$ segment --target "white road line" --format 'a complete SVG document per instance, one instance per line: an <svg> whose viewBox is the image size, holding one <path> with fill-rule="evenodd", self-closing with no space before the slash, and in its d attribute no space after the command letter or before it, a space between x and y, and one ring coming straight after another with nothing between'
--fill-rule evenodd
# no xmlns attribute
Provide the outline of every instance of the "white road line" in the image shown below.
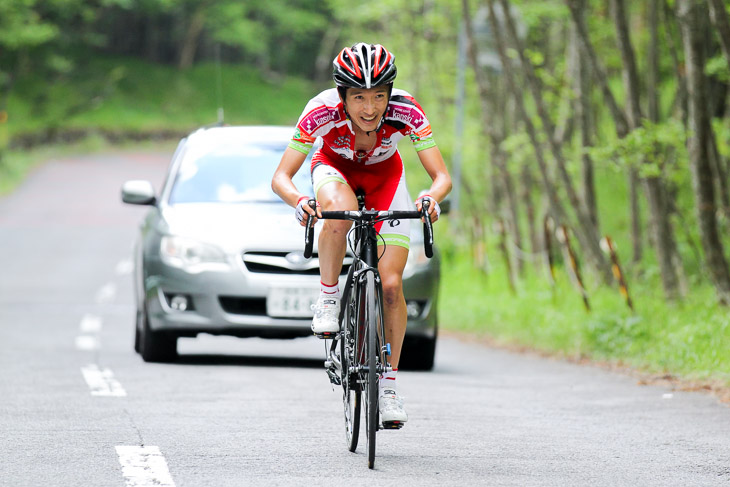
<svg viewBox="0 0 730 487"><path fill-rule="evenodd" d="M85 314L81 320L79 328L82 333L97 333L101 331L102 325L102 318L99 316L91 314Z"/></svg>
<svg viewBox="0 0 730 487"><path fill-rule="evenodd" d="M76 337L75 342L76 349L83 351L92 351L100 349L100 343L99 339L95 336L89 335L81 335Z"/></svg>
<svg viewBox="0 0 730 487"><path fill-rule="evenodd" d="M133 263L131 259L126 259L121 261L117 264L115 269L116 273L120 275L124 275L131 274L133 270Z"/></svg>
<svg viewBox="0 0 730 487"><path fill-rule="evenodd" d="M174 482L169 472L167 464L165 459L157 446L117 446L116 449L122 469L122 472L126 482L126 487L175 487Z"/></svg>
<svg viewBox="0 0 730 487"><path fill-rule="evenodd" d="M99 304L107 304L111 302L114 298L116 294L117 288L115 284L110 282L106 284L97 292L96 297L96 302Z"/></svg>
<svg viewBox="0 0 730 487"><path fill-rule="evenodd" d="M120 383L114 377L112 371L107 368L101 369L95 364L90 364L80 369L90 389L92 395L97 396L107 396L122 397L128 395Z"/></svg>

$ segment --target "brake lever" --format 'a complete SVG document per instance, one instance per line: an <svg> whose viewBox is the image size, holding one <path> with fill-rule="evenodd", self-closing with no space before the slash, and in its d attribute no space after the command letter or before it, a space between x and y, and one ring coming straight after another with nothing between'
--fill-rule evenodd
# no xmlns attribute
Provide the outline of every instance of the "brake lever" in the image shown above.
<svg viewBox="0 0 730 487"><path fill-rule="evenodd" d="M433 258L433 246L434 242L433 233L433 228L432 224L428 210L430 206L430 200L424 198L422 202L422 207L421 211L424 223L423 231L424 235L424 248L425 254L427 258Z"/></svg>
<svg viewBox="0 0 730 487"><path fill-rule="evenodd" d="M308 259L312 256L313 252L314 236L314 223L315 217L311 215L308 215L306 226L305 235L305 248L303 253L304 257ZM316 201L313 199L309 199L307 203L316 213Z"/></svg>

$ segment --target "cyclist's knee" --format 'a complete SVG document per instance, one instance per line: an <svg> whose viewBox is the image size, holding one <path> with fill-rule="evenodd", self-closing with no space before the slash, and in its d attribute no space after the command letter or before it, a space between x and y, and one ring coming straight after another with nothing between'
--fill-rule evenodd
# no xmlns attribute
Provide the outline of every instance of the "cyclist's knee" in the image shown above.
<svg viewBox="0 0 730 487"><path fill-rule="evenodd" d="M402 276L394 273L392 274L387 274L381 275L383 291L383 298L386 306L392 306L398 304L403 299L402 284Z"/></svg>
<svg viewBox="0 0 730 487"><path fill-rule="evenodd" d="M343 184L337 183L330 183L319 190L317 197L318 201L323 211L357 210L357 200L351 188Z"/></svg>
<svg viewBox="0 0 730 487"><path fill-rule="evenodd" d="M352 222L344 220L337 220L333 219L324 221L322 234L331 236L334 238L340 238L344 240L349 230L352 225Z"/></svg>

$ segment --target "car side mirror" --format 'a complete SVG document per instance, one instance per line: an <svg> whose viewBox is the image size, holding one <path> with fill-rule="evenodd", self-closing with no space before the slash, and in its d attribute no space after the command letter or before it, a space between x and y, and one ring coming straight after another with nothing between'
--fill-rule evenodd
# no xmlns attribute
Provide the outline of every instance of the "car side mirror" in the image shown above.
<svg viewBox="0 0 730 487"><path fill-rule="evenodd" d="M132 180L124 183L122 187L122 200L124 203L136 205L152 205L156 204L156 197L154 189L152 185L149 181L141 180Z"/></svg>

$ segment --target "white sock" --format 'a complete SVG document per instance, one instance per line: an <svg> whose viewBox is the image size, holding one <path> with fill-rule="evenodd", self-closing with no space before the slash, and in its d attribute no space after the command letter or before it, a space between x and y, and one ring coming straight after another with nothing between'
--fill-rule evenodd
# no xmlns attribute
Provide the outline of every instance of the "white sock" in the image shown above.
<svg viewBox="0 0 730 487"><path fill-rule="evenodd" d="M337 282L334 286L330 286L321 281L320 294L323 296L341 298L341 294L339 289L339 285Z"/></svg>
<svg viewBox="0 0 730 487"><path fill-rule="evenodd" d="M391 372L387 372L381 376L379 382L380 394L396 394L397 389L396 386L396 377L398 369L393 368Z"/></svg>

